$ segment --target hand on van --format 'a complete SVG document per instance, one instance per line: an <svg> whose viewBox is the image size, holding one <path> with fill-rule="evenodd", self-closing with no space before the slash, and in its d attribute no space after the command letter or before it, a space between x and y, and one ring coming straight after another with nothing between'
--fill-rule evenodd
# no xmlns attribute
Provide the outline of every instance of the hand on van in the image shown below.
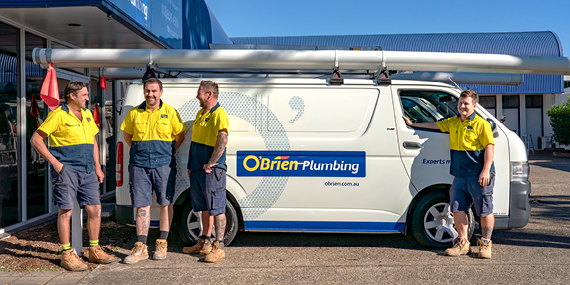
<svg viewBox="0 0 570 285"><path fill-rule="evenodd" d="M440 130L440 129L436 122L431 122L413 123L408 117L404 116L403 117L403 118L408 126L415 127L424 128L429 129Z"/></svg>

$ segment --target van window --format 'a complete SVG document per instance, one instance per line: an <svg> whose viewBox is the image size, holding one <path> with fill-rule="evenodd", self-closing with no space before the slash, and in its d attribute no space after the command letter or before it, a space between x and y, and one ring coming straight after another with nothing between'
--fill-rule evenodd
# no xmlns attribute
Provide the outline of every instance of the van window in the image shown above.
<svg viewBox="0 0 570 285"><path fill-rule="evenodd" d="M453 96L447 93L428 91L402 91L400 94L404 114L414 122L433 122L443 120L452 117L457 116L457 99Z"/></svg>

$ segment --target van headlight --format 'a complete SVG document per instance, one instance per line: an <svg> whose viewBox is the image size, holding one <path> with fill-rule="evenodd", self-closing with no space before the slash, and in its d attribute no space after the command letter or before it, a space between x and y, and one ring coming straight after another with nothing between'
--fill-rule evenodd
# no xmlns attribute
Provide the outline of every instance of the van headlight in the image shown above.
<svg viewBox="0 0 570 285"><path fill-rule="evenodd" d="M511 181L526 181L528 180L529 172L529 167L528 163L524 162L512 162L511 165Z"/></svg>

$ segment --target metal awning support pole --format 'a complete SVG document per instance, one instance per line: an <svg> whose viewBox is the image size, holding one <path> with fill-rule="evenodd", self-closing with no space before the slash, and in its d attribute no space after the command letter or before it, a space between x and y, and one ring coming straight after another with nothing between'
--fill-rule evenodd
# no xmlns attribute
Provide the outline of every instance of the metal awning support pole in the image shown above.
<svg viewBox="0 0 570 285"><path fill-rule="evenodd" d="M192 50L120 49L53 49L35 48L32 55L34 63L41 64L45 69L51 62L56 67L82 67L86 68L131 67L145 67L151 58L157 68L170 69L183 69L187 68L202 69L265 69L269 70L282 69L299 70L334 69L335 57L344 70L375 70L385 62L386 69L393 70L437 71L460 72L538 74L570 75L570 58L562 57L530 56L522 56L491 54L422 52L382 51L318 50Z"/></svg>

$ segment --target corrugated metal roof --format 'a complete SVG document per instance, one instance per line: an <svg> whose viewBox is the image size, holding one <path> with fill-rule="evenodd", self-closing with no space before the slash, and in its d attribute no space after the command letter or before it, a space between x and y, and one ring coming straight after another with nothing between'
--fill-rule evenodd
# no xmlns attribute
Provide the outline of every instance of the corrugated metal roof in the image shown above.
<svg viewBox="0 0 570 285"><path fill-rule="evenodd" d="M398 51L420 51L443 52L482 53L539 56L563 56L562 45L556 34L549 31L535 32L489 33L427 34L371 35L310 36L268 37L250 37L230 38L234 44L279 45L305 45L328 46L381 46L383 50ZM472 85L477 88L479 94L516 94L563 93L563 77L555 75L524 75L524 83L516 87L508 86L482 85Z"/></svg>

